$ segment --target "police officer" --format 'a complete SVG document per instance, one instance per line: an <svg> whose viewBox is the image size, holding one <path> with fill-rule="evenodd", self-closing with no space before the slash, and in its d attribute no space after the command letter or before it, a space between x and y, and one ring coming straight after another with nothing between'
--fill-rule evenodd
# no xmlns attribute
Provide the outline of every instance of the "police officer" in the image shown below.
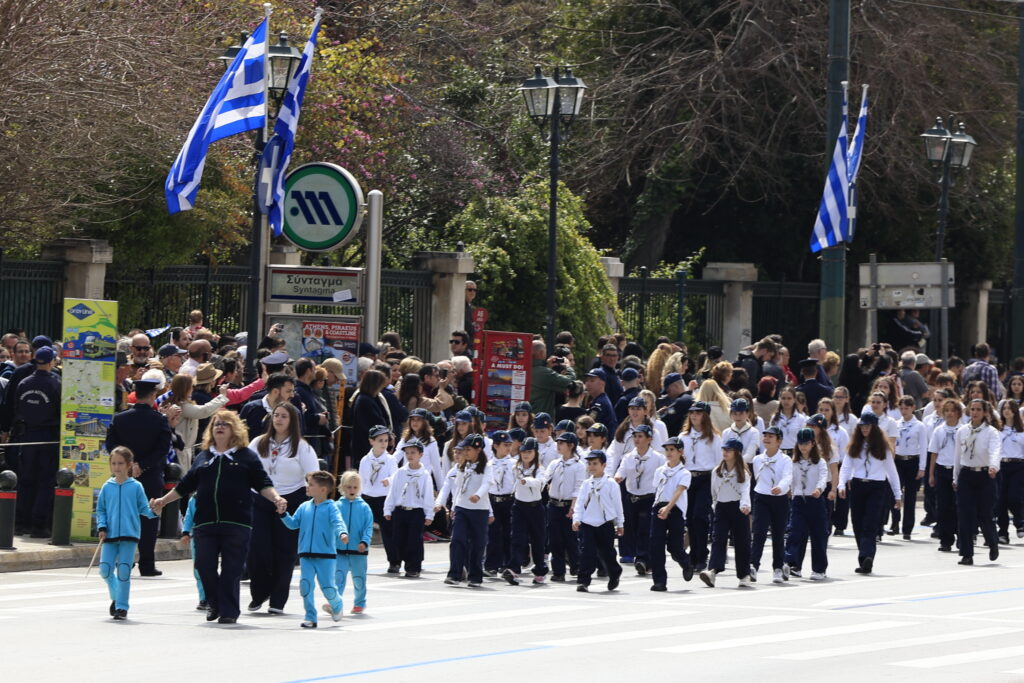
<svg viewBox="0 0 1024 683"><path fill-rule="evenodd" d="M20 447L20 482L16 513L18 523L23 527L30 526L32 538L49 538L55 480L59 457L59 424L61 389L60 380L51 372L56 356L52 347L43 346L34 353L33 361L35 370L27 377L19 381L14 394L14 439L31 445Z"/></svg>
<svg viewBox="0 0 1024 683"><path fill-rule="evenodd" d="M623 389L622 394L614 406L616 416L616 420L620 423L628 416L628 407L629 403L634 397L638 396L641 389L641 380L639 372L634 368L630 367L622 370L620 377Z"/></svg>
<svg viewBox="0 0 1024 683"><path fill-rule="evenodd" d="M799 365L802 380L800 384L795 387L795 391L803 393L806 399L809 415L817 412L818 403L821 398L831 397L834 390L831 386L823 384L818 378L818 368L820 367L814 358L800 360Z"/></svg>
<svg viewBox="0 0 1024 683"><path fill-rule="evenodd" d="M669 437L678 436L681 432L690 408L693 402L693 394L686 391L683 377L678 373L669 373L663 379L663 394L657 401L659 417L665 424Z"/></svg>
<svg viewBox="0 0 1024 683"><path fill-rule="evenodd" d="M590 399L588 414L598 423L604 424L609 434L613 434L618 425L613 406L605 390L607 378L606 370L599 367L588 372L585 379L585 387Z"/></svg>
<svg viewBox="0 0 1024 683"><path fill-rule="evenodd" d="M106 438L107 452L118 446L127 446L135 456L131 475L142 483L148 499L158 498L164 495L164 470L172 441L172 431L166 416L156 410L155 403L160 379L143 378L134 382L136 402L132 409L115 415ZM154 554L159 524L159 520L143 517L138 548L140 576L158 576L163 573L156 569Z"/></svg>

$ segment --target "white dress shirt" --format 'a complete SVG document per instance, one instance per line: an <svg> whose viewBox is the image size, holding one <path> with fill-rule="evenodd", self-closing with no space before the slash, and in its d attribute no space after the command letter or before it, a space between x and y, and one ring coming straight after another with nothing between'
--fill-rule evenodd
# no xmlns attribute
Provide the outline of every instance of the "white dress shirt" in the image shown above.
<svg viewBox="0 0 1024 683"><path fill-rule="evenodd" d="M430 521L434 518L431 473L421 464L417 469L411 469L407 464L396 471L384 503L384 516L390 516L395 508L408 507L423 509L426 519Z"/></svg>
<svg viewBox="0 0 1024 683"><path fill-rule="evenodd" d="M606 477L595 478L590 476L581 483L578 492L577 503L574 508L572 522L597 527L611 521L616 529L624 526L624 516L619 485L613 479Z"/></svg>
<svg viewBox="0 0 1024 683"><path fill-rule="evenodd" d="M820 458L817 464L806 458L801 458L793 462L792 471L792 492L794 496L811 496L816 489L823 493L828 479L828 465L824 458Z"/></svg>
<svg viewBox="0 0 1024 683"><path fill-rule="evenodd" d="M395 457L385 451L379 456L375 456L371 450L360 460L359 473L362 480L363 494L372 497L383 497L387 495L393 477L398 468Z"/></svg>
<svg viewBox="0 0 1024 683"><path fill-rule="evenodd" d="M918 470L927 470L928 437L925 425L914 417L909 420L901 420L897 423L898 431L896 446L896 454L900 456L917 456L919 463Z"/></svg>
<svg viewBox="0 0 1024 683"><path fill-rule="evenodd" d="M1020 460L1024 459L1024 432L1015 431L1010 427L1004 427L1001 434L1001 459L1005 459Z"/></svg>
<svg viewBox="0 0 1024 683"><path fill-rule="evenodd" d="M721 436L723 443L731 438L739 439L743 443L743 447L742 455L744 462L749 464L761 449L761 432L752 426L748 422L738 429L734 424L724 430Z"/></svg>
<svg viewBox="0 0 1024 683"><path fill-rule="evenodd" d="M635 450L626 455L619 466L615 476L623 478L627 492L635 496L647 495L655 492L654 478L656 470L666 462L665 457L652 448L648 449L642 456Z"/></svg>
<svg viewBox="0 0 1024 683"><path fill-rule="evenodd" d="M546 472L539 463L524 470L517 458L512 469L515 483L514 488L514 500L525 502L533 502L541 500L543 487L546 482Z"/></svg>
<svg viewBox="0 0 1024 683"><path fill-rule="evenodd" d="M654 479L655 491L655 507L659 508L664 504L668 503L679 487L689 488L692 476L681 462L674 467L670 467L666 462L656 470ZM676 501L675 505L685 517L687 506L687 495L685 489Z"/></svg>
<svg viewBox="0 0 1024 683"><path fill-rule="evenodd" d="M838 458L836 462L840 464L847 454L849 444L850 436L841 425L830 425L827 431L832 441L835 452ZM832 459L828 464L832 464Z"/></svg>
<svg viewBox="0 0 1024 683"><path fill-rule="evenodd" d="M489 493L498 496L507 496L513 493L516 479L513 473L514 462L511 456L506 456L502 458L495 457L489 461L493 478L490 488Z"/></svg>
<svg viewBox="0 0 1024 683"><path fill-rule="evenodd" d="M538 456L542 465L546 467L560 458L554 438L549 438L548 441L543 443L537 440L538 451Z"/></svg>
<svg viewBox="0 0 1024 683"><path fill-rule="evenodd" d="M999 469L1001 455L1001 437L997 429L983 422L979 427L975 428L968 424L962 425L957 432L956 447L954 465L954 481L958 479L961 468L966 467L978 467Z"/></svg>
<svg viewBox="0 0 1024 683"><path fill-rule="evenodd" d="M741 508L750 508L750 478L748 473L743 482L738 482L736 470L726 470L720 475L717 468L712 472L711 489L713 504L738 501Z"/></svg>
<svg viewBox="0 0 1024 683"><path fill-rule="evenodd" d="M887 448L884 461L880 460L869 454L866 443L858 456L854 457L852 453L843 461L840 469L839 488L845 488L851 479L866 479L874 481L888 480L896 501L901 500L901 491L898 473L895 466L895 461L891 450Z"/></svg>
<svg viewBox="0 0 1024 683"><path fill-rule="evenodd" d="M682 434L684 462L688 470L695 471L709 471L714 469L722 459L722 438L716 434L710 441L703 439L700 432L691 429L690 433Z"/></svg>
<svg viewBox="0 0 1024 683"><path fill-rule="evenodd" d="M548 483L548 491L550 498L560 500L569 500L575 498L581 483L586 477L585 465L578 458L573 456L568 459L559 459L549 464L546 471L546 479Z"/></svg>
<svg viewBox="0 0 1024 683"><path fill-rule="evenodd" d="M300 439L296 453L292 454L292 446L290 438L280 442L271 438L268 448L268 457L258 457L278 494L286 495L306 487L306 474L320 470L318 459L312 447L305 439ZM259 443L267 435L259 435L252 440L249 447L259 455Z"/></svg>
<svg viewBox="0 0 1024 683"><path fill-rule="evenodd" d="M799 430L805 426L808 416L798 411L794 411L792 415L788 417L780 411L771 421L771 425L779 427L783 434L780 449L787 450L792 449L796 447L796 435Z"/></svg>
<svg viewBox="0 0 1024 683"><path fill-rule="evenodd" d="M761 453L754 458L752 465L752 473L756 479L755 492L764 495L776 495L783 496L788 495L792 487L793 463L792 459L778 450L774 455L770 456L766 453ZM772 489L776 487L780 489L780 494L773 494Z"/></svg>
<svg viewBox="0 0 1024 683"><path fill-rule="evenodd" d="M443 467L438 447L436 440L431 438L429 442L424 442L423 454L421 460L422 465L425 466L430 473L432 478L432 485L434 490L439 489L443 481L446 472ZM397 464L404 464L404 448L406 441L403 439L398 442L394 454Z"/></svg>
<svg viewBox="0 0 1024 683"><path fill-rule="evenodd" d="M453 494L453 508L460 508L474 510L491 510L488 492L493 482L493 470L490 462L486 463L482 472L478 472L476 463L465 462L459 469L452 488ZM474 496L478 496L478 501L469 500Z"/></svg>
<svg viewBox="0 0 1024 683"><path fill-rule="evenodd" d="M852 438L853 432L857 428L859 420L857 416L853 413L845 414L840 413L837 417L837 420L842 428L846 432L848 437Z"/></svg>
<svg viewBox="0 0 1024 683"><path fill-rule="evenodd" d="M943 421L932 433L929 445L929 453L936 453L936 465L947 467L953 467L955 462L956 442L956 438L957 432L960 427L960 424L950 426Z"/></svg>

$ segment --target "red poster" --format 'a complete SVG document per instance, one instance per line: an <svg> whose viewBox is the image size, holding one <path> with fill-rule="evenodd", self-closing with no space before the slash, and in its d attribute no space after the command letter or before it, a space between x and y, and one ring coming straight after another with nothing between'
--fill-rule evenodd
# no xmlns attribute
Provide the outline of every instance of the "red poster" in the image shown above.
<svg viewBox="0 0 1024 683"><path fill-rule="evenodd" d="M486 428L488 432L507 427L512 404L525 400L529 391L532 362L532 335L527 333L490 331L485 330L480 333L481 340L477 358L479 364L476 403L486 414Z"/></svg>
<svg viewBox="0 0 1024 683"><path fill-rule="evenodd" d="M488 311L480 307L474 307L472 313L472 319L474 330L473 349L480 348L481 336L485 328L488 317Z"/></svg>

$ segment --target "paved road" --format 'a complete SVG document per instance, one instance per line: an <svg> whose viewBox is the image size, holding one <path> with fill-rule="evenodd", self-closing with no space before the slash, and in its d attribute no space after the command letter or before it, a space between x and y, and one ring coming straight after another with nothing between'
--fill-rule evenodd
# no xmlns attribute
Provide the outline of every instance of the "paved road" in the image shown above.
<svg viewBox="0 0 1024 683"><path fill-rule="evenodd" d="M127 681L170 675L194 682L211 680L297 682L354 678L383 681L466 680L525 680L666 681L698 677L709 680L778 678L788 681L906 680L951 681L1024 681L1024 545L1004 548L999 562L959 568L954 555L941 554L922 528L915 541L887 540L879 549L874 577L854 575L856 552L850 537L833 539L828 582L793 580L779 587L763 581L750 589L738 589L734 575L720 576L719 588L708 589L696 579L688 585L673 571L667 593L649 592L650 581L628 573L617 593L576 594L573 585L513 586L493 580L478 589L442 585L448 545L429 544L423 579L387 578L379 549L372 552L368 613L335 623L322 619L318 631L300 630L301 600L294 589L286 616L244 615L236 626L209 625L195 608L196 596L189 562L163 562L164 577L133 580L130 620L116 623L106 615L109 602L100 579L75 569L0 574L0 642L4 651L3 679L11 682L61 677L80 682L112 678Z"/></svg>

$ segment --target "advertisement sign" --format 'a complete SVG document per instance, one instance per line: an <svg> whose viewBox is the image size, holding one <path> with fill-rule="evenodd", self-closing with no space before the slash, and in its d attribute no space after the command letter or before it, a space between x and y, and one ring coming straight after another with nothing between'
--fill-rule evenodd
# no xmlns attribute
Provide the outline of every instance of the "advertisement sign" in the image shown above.
<svg viewBox="0 0 1024 683"><path fill-rule="evenodd" d="M472 311L472 321L474 328L474 337L472 341L472 346L474 350L480 348L481 334L485 328L488 317L488 311L480 307L474 307Z"/></svg>
<svg viewBox="0 0 1024 683"><path fill-rule="evenodd" d="M268 302L320 304L333 304L345 306L363 306L362 294L363 268L312 267L272 265L268 269Z"/></svg>
<svg viewBox="0 0 1024 683"><path fill-rule="evenodd" d="M532 367L532 335L528 333L506 332L484 330L480 334L481 340L477 357L479 364L476 404L486 413L485 429L489 432L507 427L512 404L527 399Z"/></svg>
<svg viewBox="0 0 1024 683"><path fill-rule="evenodd" d="M65 299L63 321L61 423L60 442L60 466L74 471L71 537L76 540L90 540L96 536L95 505L100 489L110 476L108 457L104 443L115 409L115 356L117 337L117 302L81 299Z"/></svg>
<svg viewBox="0 0 1024 683"><path fill-rule="evenodd" d="M310 358L318 364L331 357L337 358L342 362L347 384L351 386L356 384L358 349L362 331L362 320L360 316L336 317L309 315L271 315L267 317L270 325L281 323L284 328L282 335L286 342L286 349L291 359Z"/></svg>

